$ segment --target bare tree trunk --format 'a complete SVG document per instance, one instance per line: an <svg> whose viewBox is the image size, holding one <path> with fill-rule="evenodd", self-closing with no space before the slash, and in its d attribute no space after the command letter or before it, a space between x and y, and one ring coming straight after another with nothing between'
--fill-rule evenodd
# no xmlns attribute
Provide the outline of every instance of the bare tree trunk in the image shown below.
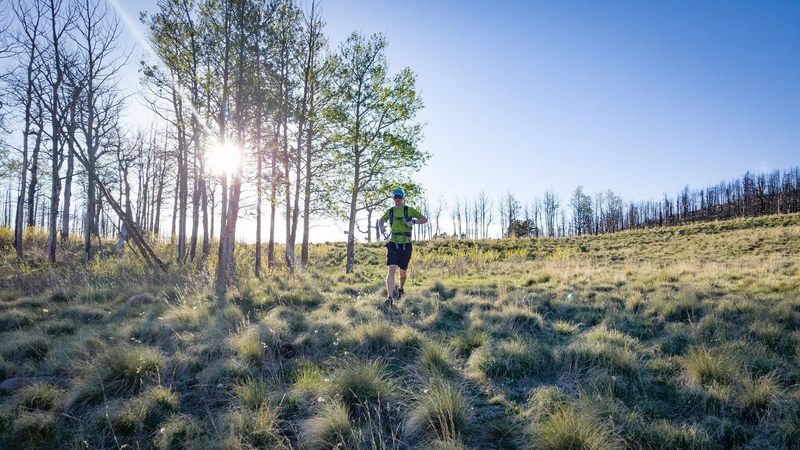
<svg viewBox="0 0 800 450"><path fill-rule="evenodd" d="M74 102L70 107L69 119L70 121L68 132L67 145L68 152L67 159L67 172L65 180L64 197L64 204L62 218L62 233L61 238L63 242L68 242L70 233L70 211L72 191L72 182L74 171L74 154L75 150L74 146L75 132L76 127L75 118L75 110L76 106Z"/></svg>
<svg viewBox="0 0 800 450"><path fill-rule="evenodd" d="M270 188L270 227L268 247L268 267L273 267L275 262L274 249L275 251L275 224L276 214L277 192L277 180L278 176L277 169L277 126L276 129L276 134L271 147L271 165Z"/></svg>
<svg viewBox="0 0 800 450"><path fill-rule="evenodd" d="M177 191L173 197L173 211L171 225L170 244L174 244L176 241L176 226L178 211L178 196Z"/></svg>
<svg viewBox="0 0 800 450"><path fill-rule="evenodd" d="M304 269L308 266L309 256L310 214L311 198L312 166L312 160L313 150L312 146L313 140L313 118L309 116L309 123L307 129L306 155L305 162L304 204L303 209L303 233L301 249L301 265ZM312 85L309 98L309 110L313 112L314 102L314 86Z"/></svg>
<svg viewBox="0 0 800 450"><path fill-rule="evenodd" d="M60 169L63 157L59 139L61 133L60 112L59 108L60 104L59 99L60 90L63 79L63 70L59 43L63 30L57 30L57 23L60 3L56 4L56 0L51 0L49 5L51 22L52 42L54 57L55 78L52 83L52 95L50 107L52 152L51 157L51 188L48 248L48 257L51 263L56 263L56 258L58 211L61 189Z"/></svg>
<svg viewBox="0 0 800 450"><path fill-rule="evenodd" d="M32 152L30 169L31 175L30 183L28 187L28 220L27 225L34 228L36 220L37 191L38 181L38 171L39 153L41 146L43 134L43 112L40 104L38 109L39 113L37 124L36 136Z"/></svg>
<svg viewBox="0 0 800 450"><path fill-rule="evenodd" d="M256 126L255 149L257 162L256 181L257 202L256 203L256 231L255 254L255 276L261 278L262 262L261 236L262 228L262 203L263 191L262 187L263 169L263 154L261 146L262 128L262 113L261 102L258 103L256 115Z"/></svg>
<svg viewBox="0 0 800 450"><path fill-rule="evenodd" d="M354 173L350 204L348 227L348 235L346 255L346 273L352 273L355 261L355 225L357 209L358 187L361 183L360 172L360 152L358 148L358 144L356 144L355 153ZM356 142L358 142L359 121L357 117L356 122Z"/></svg>

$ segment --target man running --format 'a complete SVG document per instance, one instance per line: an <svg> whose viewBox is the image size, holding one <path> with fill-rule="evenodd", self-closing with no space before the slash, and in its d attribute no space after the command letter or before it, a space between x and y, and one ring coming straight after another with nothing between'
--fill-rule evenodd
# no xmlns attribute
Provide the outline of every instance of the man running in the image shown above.
<svg viewBox="0 0 800 450"><path fill-rule="evenodd" d="M393 307L394 280L396 271L399 266L400 282L398 292L398 299L402 297L407 276L407 270L412 252L411 230L414 224L426 224L429 220L417 210L404 204L404 191L400 187L393 192L394 207L389 209L379 220L380 231L385 234L384 222L390 222L390 229L391 235L386 245L387 249L387 262L388 272L386 281L387 298L384 303L388 307Z"/></svg>

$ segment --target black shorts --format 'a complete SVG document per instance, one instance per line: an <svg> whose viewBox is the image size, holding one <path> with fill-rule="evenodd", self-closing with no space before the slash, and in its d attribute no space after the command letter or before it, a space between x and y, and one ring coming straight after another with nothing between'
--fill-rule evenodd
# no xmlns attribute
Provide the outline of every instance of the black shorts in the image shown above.
<svg viewBox="0 0 800 450"><path fill-rule="evenodd" d="M387 250L387 259L386 266L395 265L403 270L407 270L412 254L412 243L400 244L396 244L393 242L389 242L386 244Z"/></svg>

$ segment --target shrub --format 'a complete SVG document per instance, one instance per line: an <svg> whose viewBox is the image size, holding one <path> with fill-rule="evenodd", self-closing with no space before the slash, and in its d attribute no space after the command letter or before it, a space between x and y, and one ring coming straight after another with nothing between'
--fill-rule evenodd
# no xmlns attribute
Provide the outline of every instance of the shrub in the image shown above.
<svg viewBox="0 0 800 450"><path fill-rule="evenodd" d="M405 422L405 433L411 438L436 438L446 441L456 441L466 431L468 403L458 388L451 384L439 381L434 383L430 388L425 390L418 398L415 405L411 410Z"/></svg>

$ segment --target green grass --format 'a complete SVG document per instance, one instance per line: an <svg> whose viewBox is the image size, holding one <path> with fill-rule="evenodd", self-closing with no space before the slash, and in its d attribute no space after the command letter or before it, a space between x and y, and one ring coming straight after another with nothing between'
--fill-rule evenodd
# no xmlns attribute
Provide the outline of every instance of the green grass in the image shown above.
<svg viewBox="0 0 800 450"><path fill-rule="evenodd" d="M445 442L457 441L466 432L467 426L468 402L457 387L449 383L436 381L430 387L425 389L411 408L405 423L405 431L408 436L415 439L428 438L439 439Z"/></svg>
<svg viewBox="0 0 800 450"><path fill-rule="evenodd" d="M222 448L365 449L648 448L671 449L736 448L795 448L800 438L800 258L800 214L560 239L459 240L418 243L403 298L391 314L381 309L385 251L379 244L357 245L355 273L343 274L343 244L313 245L308 270L290 275L280 263L258 278L252 274L253 246L237 246L239 282L222 298L212 288L214 261L151 271L133 254L82 264L79 242L64 244L58 266L46 264L45 237L35 229L27 235L29 259L18 265L10 249L0 257L0 380L13 387L0 392L0 448ZM166 261L174 259L174 248L160 243L156 249Z"/></svg>
<svg viewBox="0 0 800 450"><path fill-rule="evenodd" d="M397 393L397 387L395 383L387 374L385 365L379 362L361 359L350 359L341 361L338 368L332 375L333 380L330 384L330 396L342 401L354 413L363 412L363 407L380 402L386 404L393 401Z"/></svg>
<svg viewBox="0 0 800 450"><path fill-rule="evenodd" d="M347 444L352 443L352 429L347 406L337 401L333 401L322 405L317 414L303 422L298 440L301 447L311 450L320 450L334 448L347 448Z"/></svg>
<svg viewBox="0 0 800 450"><path fill-rule="evenodd" d="M556 411L541 422L531 427L531 434L537 448L544 450L573 450L577 449L594 450L604 450L617 447L619 443L608 428L608 426L585 414L580 413L569 407L565 407Z"/></svg>
<svg viewBox="0 0 800 450"><path fill-rule="evenodd" d="M546 374L551 370L553 362L552 352L549 346L533 341L517 339L509 341L503 341L482 347L470 356L470 366L475 370L487 378L504 377L514 380L529 377L540 377Z"/></svg>
<svg viewBox="0 0 800 450"><path fill-rule="evenodd" d="M148 347L123 345L112 349L96 363L99 381L103 386L103 390L109 395L129 395L140 391L143 387L157 378L164 364L165 357L159 350Z"/></svg>

